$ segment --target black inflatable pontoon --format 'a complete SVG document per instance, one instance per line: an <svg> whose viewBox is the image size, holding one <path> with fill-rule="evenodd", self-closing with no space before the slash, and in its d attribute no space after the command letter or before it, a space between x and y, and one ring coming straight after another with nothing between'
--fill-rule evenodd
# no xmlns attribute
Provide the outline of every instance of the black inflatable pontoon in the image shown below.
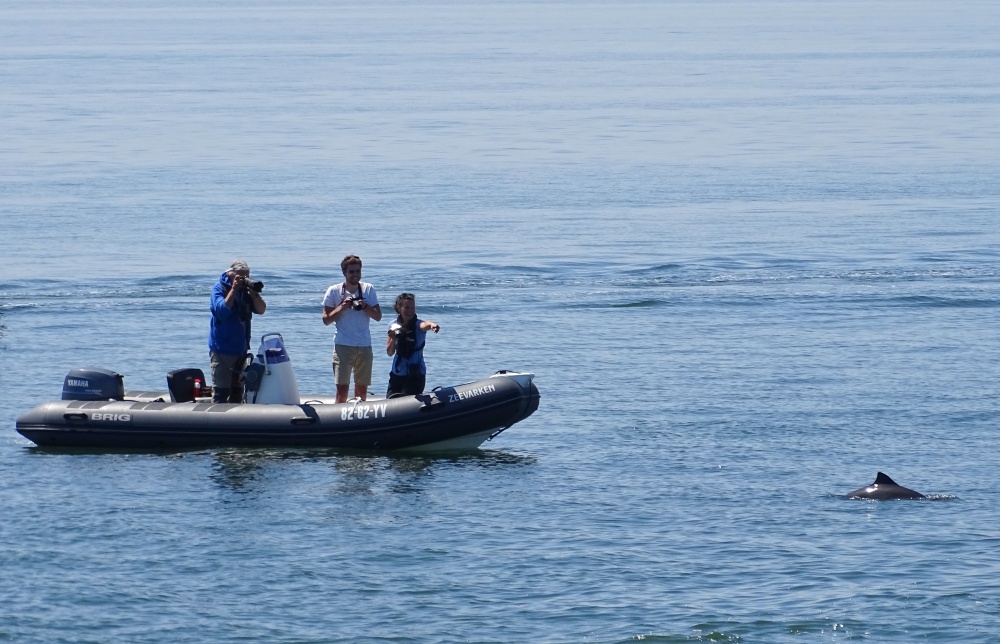
<svg viewBox="0 0 1000 644"><path fill-rule="evenodd" d="M326 447L371 450L439 450L475 448L533 413L539 405L539 393L530 374L503 371L479 381L434 390L422 395L335 404L331 399L299 397L285 349L278 333L263 338L257 362L247 368L248 404L217 404L185 394L174 376L185 372L171 372L169 392L125 391L120 374L100 369L77 369L65 378L63 400L42 404L17 418L16 431L42 447L154 449L191 449L213 447L258 447L271 446ZM285 396L286 402L261 402L261 397Z"/></svg>

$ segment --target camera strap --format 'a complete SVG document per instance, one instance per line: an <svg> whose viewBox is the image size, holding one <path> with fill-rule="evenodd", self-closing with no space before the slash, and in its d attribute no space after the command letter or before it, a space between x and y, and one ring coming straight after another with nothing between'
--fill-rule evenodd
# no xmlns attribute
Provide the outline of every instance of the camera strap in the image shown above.
<svg viewBox="0 0 1000 644"><path fill-rule="evenodd" d="M356 297L364 301L363 292L363 288L360 282L359 283L358 290L356 295L350 295L350 293L346 288L346 281L341 286L341 300L343 301L351 297Z"/></svg>

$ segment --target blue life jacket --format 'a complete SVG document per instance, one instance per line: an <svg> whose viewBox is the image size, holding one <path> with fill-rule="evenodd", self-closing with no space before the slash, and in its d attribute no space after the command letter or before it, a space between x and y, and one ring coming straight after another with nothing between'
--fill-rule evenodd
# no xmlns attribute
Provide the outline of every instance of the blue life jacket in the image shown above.
<svg viewBox="0 0 1000 644"><path fill-rule="evenodd" d="M398 376L421 375L426 375L426 367L423 356L426 337L426 331L420 329L421 320L415 318L410 325L403 324L401 320L397 319L397 323L403 327L404 334L397 339L396 350L392 361L391 373Z"/></svg>

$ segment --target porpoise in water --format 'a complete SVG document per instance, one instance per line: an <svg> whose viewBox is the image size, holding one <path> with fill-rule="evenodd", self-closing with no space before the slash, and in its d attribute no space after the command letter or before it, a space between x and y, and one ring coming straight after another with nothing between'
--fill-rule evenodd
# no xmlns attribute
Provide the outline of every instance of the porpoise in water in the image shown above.
<svg viewBox="0 0 1000 644"><path fill-rule="evenodd" d="M925 495L913 490L899 485L884 473L878 471L875 481L871 484L848 493L846 498L855 499L894 500L904 500L925 499Z"/></svg>

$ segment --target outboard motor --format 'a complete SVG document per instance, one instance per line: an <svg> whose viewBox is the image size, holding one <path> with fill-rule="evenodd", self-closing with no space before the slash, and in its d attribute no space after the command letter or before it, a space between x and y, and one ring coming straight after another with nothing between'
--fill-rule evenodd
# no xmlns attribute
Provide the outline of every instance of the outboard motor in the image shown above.
<svg viewBox="0 0 1000 644"><path fill-rule="evenodd" d="M112 371L100 368L77 368L71 370L65 378L62 393L62 400L96 401L117 400L124 400L124 380L122 375Z"/></svg>
<svg viewBox="0 0 1000 644"><path fill-rule="evenodd" d="M194 401L200 392L195 390L204 387L205 379L204 373L201 369L193 368L186 368L172 371L167 374L168 391L172 402L190 402Z"/></svg>
<svg viewBox="0 0 1000 644"><path fill-rule="evenodd" d="M300 396L291 362L279 333L267 333L261 337L261 343L254 361L246 369L243 375L247 390L247 402L258 404L300 404Z"/></svg>

